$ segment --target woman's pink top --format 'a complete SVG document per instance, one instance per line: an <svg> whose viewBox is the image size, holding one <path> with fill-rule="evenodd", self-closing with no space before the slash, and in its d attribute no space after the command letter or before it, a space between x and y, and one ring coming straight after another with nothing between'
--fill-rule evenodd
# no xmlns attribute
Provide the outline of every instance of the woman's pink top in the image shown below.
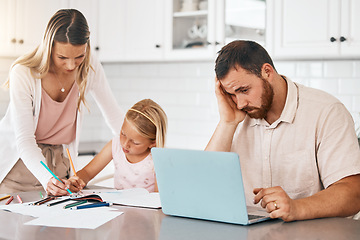
<svg viewBox="0 0 360 240"><path fill-rule="evenodd" d="M112 141L112 151L113 161L115 166L114 181L114 185L116 189L144 188L150 192L154 192L155 184L155 178L154 167L151 154L150 154L145 158L141 161L137 163L131 163L127 160L120 143L120 136L115 136Z"/></svg>
<svg viewBox="0 0 360 240"><path fill-rule="evenodd" d="M35 132L35 135L37 143L52 144L52 145L65 144L69 144L75 139L76 133L77 104L77 102L79 95L79 91L76 83L74 83L70 91L63 102L58 102L53 100L46 92L42 87L41 104L39 118L37 128Z"/></svg>

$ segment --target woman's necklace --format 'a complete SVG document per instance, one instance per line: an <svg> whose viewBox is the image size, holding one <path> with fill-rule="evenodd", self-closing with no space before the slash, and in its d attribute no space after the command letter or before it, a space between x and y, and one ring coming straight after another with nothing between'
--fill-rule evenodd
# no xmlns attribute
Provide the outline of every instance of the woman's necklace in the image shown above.
<svg viewBox="0 0 360 240"><path fill-rule="evenodd" d="M57 73L55 71L54 73L55 79L57 80L60 86L60 90L63 94L65 91L65 89L63 85L60 81Z"/></svg>
<svg viewBox="0 0 360 240"><path fill-rule="evenodd" d="M60 81L58 76L56 72L55 75L55 77L59 84L61 88L60 89L60 90L63 94L65 92L65 88L61 81Z"/></svg>
<svg viewBox="0 0 360 240"><path fill-rule="evenodd" d="M59 83L61 88L60 90L63 94L65 91L65 89L59 80L57 79Z"/></svg>

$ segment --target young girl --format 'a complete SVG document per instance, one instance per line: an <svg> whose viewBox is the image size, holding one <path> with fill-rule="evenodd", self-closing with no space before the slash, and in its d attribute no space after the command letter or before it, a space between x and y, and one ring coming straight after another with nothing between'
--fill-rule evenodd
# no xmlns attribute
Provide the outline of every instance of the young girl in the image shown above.
<svg viewBox="0 0 360 240"><path fill-rule="evenodd" d="M71 189L76 188L74 191L79 191L93 178L113 159L115 167L114 182L115 189L144 188L151 192L158 191L154 172L154 168L152 158L150 151L152 147L164 147L167 123L167 116L161 107L156 103L149 99L144 99L137 103L127 112L121 129L120 136L116 136L109 142L105 146L95 158L74 176L69 179L72 185Z"/></svg>

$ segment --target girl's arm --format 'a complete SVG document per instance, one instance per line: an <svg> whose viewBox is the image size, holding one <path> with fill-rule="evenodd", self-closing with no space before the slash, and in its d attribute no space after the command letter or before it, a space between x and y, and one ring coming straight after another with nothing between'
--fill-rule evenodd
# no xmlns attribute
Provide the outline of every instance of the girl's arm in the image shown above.
<svg viewBox="0 0 360 240"><path fill-rule="evenodd" d="M158 192L158 187L156 177L155 175L155 181L154 188L154 192Z"/></svg>
<svg viewBox="0 0 360 240"><path fill-rule="evenodd" d="M109 141L103 148L84 168L77 172L77 176L78 177L74 176L69 179L71 181L71 185L79 190L80 190L92 179L102 170L106 167L106 166L112 159L112 141Z"/></svg>

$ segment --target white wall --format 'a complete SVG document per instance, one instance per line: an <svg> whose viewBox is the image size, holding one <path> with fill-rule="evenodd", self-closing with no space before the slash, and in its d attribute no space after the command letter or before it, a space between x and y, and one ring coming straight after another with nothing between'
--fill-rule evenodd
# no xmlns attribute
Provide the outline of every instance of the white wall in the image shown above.
<svg viewBox="0 0 360 240"><path fill-rule="evenodd" d="M171 63L104 63L104 67L111 86L118 102L124 109L128 109L136 102L144 98L151 98L160 104L168 115L169 125L167 147L203 149L210 138L218 120L217 106L214 91L214 62L173 62ZM322 89L338 97L345 105L352 114L358 125L360 121L360 60L341 60L337 61L279 61L274 63L278 72L289 77L294 81L316 88ZM81 141L108 141L111 137L111 133L104 122L96 105L90 97L87 97L92 111L86 114L81 137ZM0 83L5 81L11 60L7 59L0 59ZM4 115L9 100L7 92L0 90L0 118Z"/></svg>

